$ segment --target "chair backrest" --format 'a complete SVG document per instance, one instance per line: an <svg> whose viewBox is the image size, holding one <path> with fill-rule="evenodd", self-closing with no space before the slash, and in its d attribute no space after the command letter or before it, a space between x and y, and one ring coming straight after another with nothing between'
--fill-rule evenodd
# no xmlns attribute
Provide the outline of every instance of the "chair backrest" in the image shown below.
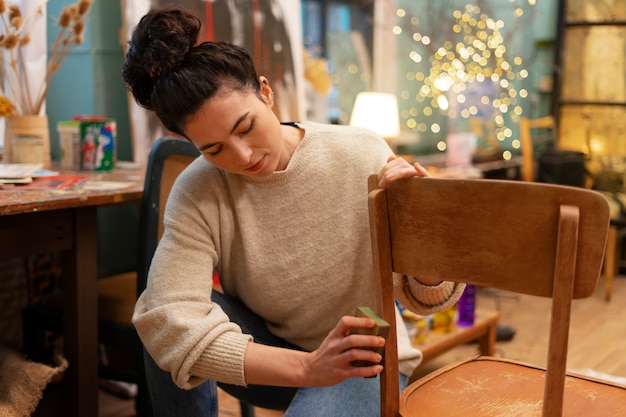
<svg viewBox="0 0 626 417"><path fill-rule="evenodd" d="M381 289L383 317L391 323L395 323L392 272L413 276L468 283L538 296L553 298L546 392L550 391L551 401L559 402L559 392L563 392L571 300L590 296L595 289L600 273L609 222L608 204L601 194L585 189L547 184L516 181L421 178L398 180L384 189L375 189L376 179L374 175L370 180L369 213L374 265ZM387 338L381 387L381 416L396 416L398 409L397 349L394 335Z"/></svg>
<svg viewBox="0 0 626 417"><path fill-rule="evenodd" d="M171 137L159 138L152 146L148 159L140 216L138 274L137 291L139 295L145 289L148 272L152 258L163 231L163 225L162 221L165 204L172 186L178 175L195 159L200 155L195 146L186 140Z"/></svg>
<svg viewBox="0 0 626 417"><path fill-rule="evenodd" d="M522 170L522 180L529 182L535 181L535 157L534 152L532 130L537 129L548 129L552 131L552 136L556 141L556 127L554 118L551 116L547 116L535 119L531 119L524 117L521 118L519 123L522 159L523 163Z"/></svg>

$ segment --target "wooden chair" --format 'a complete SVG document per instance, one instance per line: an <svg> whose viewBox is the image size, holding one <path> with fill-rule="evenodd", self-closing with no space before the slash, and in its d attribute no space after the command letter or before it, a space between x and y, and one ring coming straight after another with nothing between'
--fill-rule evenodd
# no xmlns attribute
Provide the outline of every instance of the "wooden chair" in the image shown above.
<svg viewBox="0 0 626 417"><path fill-rule="evenodd" d="M522 180L529 182L535 181L536 177L536 168L534 150L534 143L532 135L532 130L537 129L546 129L553 132L556 132L556 127L554 119L551 115L536 119L532 119L521 117L519 125L522 156Z"/></svg>
<svg viewBox="0 0 626 417"><path fill-rule="evenodd" d="M626 222L622 217L618 199L622 199L626 202L626 196L615 196L610 193L602 193L608 201L610 205L611 219L606 248L603 271L605 291L605 300L610 301L611 297L613 282L618 273L618 265L620 260L621 242L623 236L626 232ZM535 162L533 132L538 129L545 129L556 132L556 125L553 116L546 116L538 119L530 119L522 117L519 124L520 128L521 147L523 164L522 171L522 179L529 182L536 181L536 166ZM586 184L590 188L592 184ZM552 136L557 137L555 132Z"/></svg>
<svg viewBox="0 0 626 417"><path fill-rule="evenodd" d="M157 140L152 146L148 160L140 217L140 243L137 288L137 297L141 294L146 287L148 274L151 261L159 241L163 233L163 218L165 206L170 191L177 177L192 161L198 157L199 153L195 146L186 140L169 137L165 137ZM254 417L254 407L240 400L241 417Z"/></svg>
<svg viewBox="0 0 626 417"><path fill-rule="evenodd" d="M615 384L565 373L571 301L593 295L600 272L609 223L609 209L606 200L597 192L581 188L518 181L415 178L396 181L385 189L376 189L376 179L372 176L370 183L369 206L373 261L382 296L382 315L390 324L395 324L392 272L468 283L542 297L553 297L547 370L517 361L493 357L478 357L452 364L413 383L399 395L397 352L395 333L389 335L383 360L384 370L381 377L381 416L519 416L618 416L626 410L626 389Z"/></svg>

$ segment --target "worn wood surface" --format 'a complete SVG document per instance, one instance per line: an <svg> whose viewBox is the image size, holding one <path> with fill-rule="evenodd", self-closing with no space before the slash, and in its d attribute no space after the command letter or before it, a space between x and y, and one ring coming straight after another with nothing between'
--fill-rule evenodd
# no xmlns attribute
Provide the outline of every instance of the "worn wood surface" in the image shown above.
<svg viewBox="0 0 626 417"><path fill-rule="evenodd" d="M0 190L0 215L6 215L74 208L89 206L98 206L139 201L142 197L144 173L140 170L116 170L108 172L78 172L62 171L62 175L76 174L81 175L88 174L92 176L86 181L110 181L128 183L128 187L117 190L94 191L85 189L79 185L74 188L57 190L23 190L16 186L12 187L6 186Z"/></svg>

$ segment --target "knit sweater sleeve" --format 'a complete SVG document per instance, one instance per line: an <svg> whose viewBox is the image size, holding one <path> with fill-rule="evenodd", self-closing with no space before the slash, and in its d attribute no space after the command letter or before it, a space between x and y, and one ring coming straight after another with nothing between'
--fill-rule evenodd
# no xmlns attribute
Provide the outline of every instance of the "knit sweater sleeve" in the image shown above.
<svg viewBox="0 0 626 417"><path fill-rule="evenodd" d="M432 286L421 284L416 278L409 276L394 273L394 287L395 297L406 307L418 314L423 315L428 315L451 308L458 300L463 292L465 284L448 281L443 281L438 285Z"/></svg>
<svg viewBox="0 0 626 417"><path fill-rule="evenodd" d="M164 216L164 232L153 258L148 277L147 288L137 301L133 317L133 322L144 345L159 367L171 373L175 384L184 389L191 389L209 379L237 385L245 385L243 360L247 344L251 337L242 333L238 325L232 323L219 306L211 302L212 282L212 272L217 263L219 239L217 235L219 212L217 205L209 198L198 199L199 189L205 189L207 182L219 187L213 178L204 176L202 181L192 180L193 176L183 173L176 182L167 203ZM191 170L204 169L197 162Z"/></svg>

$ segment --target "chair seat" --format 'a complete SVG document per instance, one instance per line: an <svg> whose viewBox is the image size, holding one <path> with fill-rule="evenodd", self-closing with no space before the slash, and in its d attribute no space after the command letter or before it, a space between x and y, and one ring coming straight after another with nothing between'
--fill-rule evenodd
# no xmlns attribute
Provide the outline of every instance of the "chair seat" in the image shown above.
<svg viewBox="0 0 626 417"><path fill-rule="evenodd" d="M540 417L542 413L542 403L545 373L543 369L512 360L492 357L479 357L457 362L432 373L410 385L400 396L400 415L405 417L410 416L435 416L440 417L466 415L476 417L496 417L509 416ZM566 377L563 415L568 417L581 416L601 416L605 417L622 415L626 407L626 388L613 383L592 378L569 373Z"/></svg>

